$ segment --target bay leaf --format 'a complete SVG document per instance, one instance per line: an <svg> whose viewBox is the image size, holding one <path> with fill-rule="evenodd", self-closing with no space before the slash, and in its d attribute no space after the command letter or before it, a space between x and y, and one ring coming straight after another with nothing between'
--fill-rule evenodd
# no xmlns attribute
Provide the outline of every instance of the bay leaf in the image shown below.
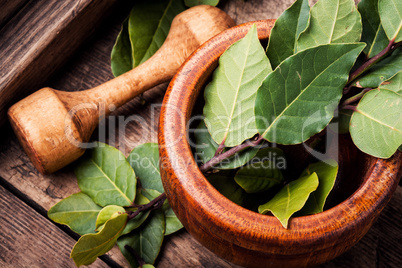
<svg viewBox="0 0 402 268"><path fill-rule="evenodd" d="M358 5L358 11L360 12L362 19L362 26L363 28L361 41L366 43L367 45L364 50L364 51L368 59L376 55L388 46L389 41L382 26L380 18L378 11L378 0L361 0Z"/></svg>
<svg viewBox="0 0 402 268"><path fill-rule="evenodd" d="M114 76L116 77L132 69L133 67L133 61L131 53L131 44L130 37L128 33L128 18L123 22L121 30L118 35L114 45L112 49L111 56L111 69Z"/></svg>
<svg viewBox="0 0 402 268"><path fill-rule="evenodd" d="M159 193L163 193L164 191L161 179L159 167L159 152L157 143L145 143L134 148L131 152L127 159L141 182L142 187L149 189L153 189L159 192Z"/></svg>
<svg viewBox="0 0 402 268"><path fill-rule="evenodd" d="M98 206L89 196L81 192L73 194L66 198L62 200L49 209L48 213L48 217L55 222L66 225L72 230L78 234L82 235L95 232L96 226L95 225L98 213L101 211L102 207Z"/></svg>
<svg viewBox="0 0 402 268"><path fill-rule="evenodd" d="M135 199L136 187L136 178L133 170L123 154L117 149L104 143L98 143L96 147L92 149L89 156L83 158L75 169L78 184L82 192L93 198L94 202L103 207L109 205L130 206Z"/></svg>
<svg viewBox="0 0 402 268"><path fill-rule="evenodd" d="M176 15L185 10L185 7L182 0L155 0L151 1L135 1L134 5L130 13L128 21L128 30L131 42L133 63L133 67L138 66L152 56L163 44L169 32L171 23Z"/></svg>
<svg viewBox="0 0 402 268"><path fill-rule="evenodd" d="M174 213L170 205L166 199L164 203L160 209L164 213L166 226L165 227L165 235L169 235L179 230L183 227L181 223L177 217ZM151 189L144 189L146 188L142 189L142 194L150 200L152 200L160 196L162 194L161 193L155 190Z"/></svg>
<svg viewBox="0 0 402 268"><path fill-rule="evenodd" d="M128 17L124 22L121 30L117 38L111 54L111 66L113 75L118 76L128 71L144 62L149 58L161 47L165 40L170 29L171 22L175 16L185 10L185 7L182 0L157 0L149 1L144 0L140 1L135 1L132 9Z"/></svg>
<svg viewBox="0 0 402 268"><path fill-rule="evenodd" d="M389 79L381 83L379 87L381 89L387 89L395 92L399 94L402 94L402 71L399 71L399 72Z"/></svg>
<svg viewBox="0 0 402 268"><path fill-rule="evenodd" d="M300 215L306 215L318 213L323 212L324 206L328 196L330 192L334 186L338 171L338 163L334 160L329 159L324 162L320 162L314 163L309 165L305 171L301 175L301 177L307 176L313 173L317 174L319 181L318 187L315 191L311 193L307 201L304 206L297 214Z"/></svg>
<svg viewBox="0 0 402 268"><path fill-rule="evenodd" d="M233 202L239 205L243 205L246 193L245 192L234 180L233 172L229 171L220 171L216 173L213 173L209 176L207 178L211 185L215 187L221 194Z"/></svg>
<svg viewBox="0 0 402 268"><path fill-rule="evenodd" d="M280 170L275 167L274 162L268 161L270 160L266 160L261 162L253 163L239 169L236 173L234 179L238 185L242 187L247 193L255 193L262 192L268 190L273 187L282 183L284 179Z"/></svg>
<svg viewBox="0 0 402 268"><path fill-rule="evenodd" d="M212 138L203 120L196 129L194 133L195 138L196 142L196 146L195 146L197 158L201 159L202 163L208 162L214 155L219 146ZM233 156L225 159L220 163L213 168L215 169L234 169L243 165L254 157L258 151L260 147L252 147L241 151ZM231 148L227 148L222 151L225 152Z"/></svg>
<svg viewBox="0 0 402 268"><path fill-rule="evenodd" d="M74 246L70 256L78 267L82 265L88 265L94 262L98 256L102 255L109 251L114 245L124 229L127 221L127 215L126 213L120 214L115 217L108 220L105 224L101 231L95 234L87 234L82 236Z"/></svg>
<svg viewBox="0 0 402 268"><path fill-rule="evenodd" d="M308 175L291 182L285 186L269 201L265 204L259 206L258 211L262 214L266 214L270 212L279 220L284 228L287 228L289 219L295 212L299 211L303 207L307 200L310 194L317 189L319 181L316 173L312 173L311 175Z"/></svg>
<svg viewBox="0 0 402 268"><path fill-rule="evenodd" d="M121 213L119 214L125 213L125 209L123 207L114 205L109 205L105 207L99 212L99 213L96 220L96 229L97 229L101 226L103 226L106 222L108 220L114 216L116 212L117 213Z"/></svg>
<svg viewBox="0 0 402 268"><path fill-rule="evenodd" d="M183 228L183 226L171 207L168 208L168 209L164 211L166 224L165 236L172 234Z"/></svg>
<svg viewBox="0 0 402 268"><path fill-rule="evenodd" d="M310 7L309 6L308 0L296 0L289 8L285 10L275 22L275 24L271 31L266 53L274 70L283 60L297 52L296 51L296 42L302 31L304 31L308 24Z"/></svg>
<svg viewBox="0 0 402 268"><path fill-rule="evenodd" d="M297 51L301 51L315 46L332 43L349 43L358 42L361 37L362 28L361 17L357 11L353 0L320 0L311 8L309 25L305 31L301 33L299 38L297 41Z"/></svg>
<svg viewBox="0 0 402 268"><path fill-rule="evenodd" d="M150 213L150 210L139 213L139 214L135 217L129 220L122 234L123 235L127 234L134 230L138 228L145 222L148 217ZM149 203L150 201L149 199L144 196L141 192L137 190L135 202L135 204L139 205L143 205ZM126 210L134 211L138 210L137 209L137 208L129 208Z"/></svg>
<svg viewBox="0 0 402 268"><path fill-rule="evenodd" d="M185 5L188 7L192 7L198 5L207 5L216 6L219 2L219 0L184 0Z"/></svg>
<svg viewBox="0 0 402 268"><path fill-rule="evenodd" d="M360 101L355 111L352 116L350 124L350 131L352 139L355 145L362 151L373 156L381 158L387 158L391 157L402 143L402 95L386 89L375 89L366 93Z"/></svg>
<svg viewBox="0 0 402 268"><path fill-rule="evenodd" d="M360 87L367 88L376 88L383 82L389 79L401 70L402 62L402 48L400 47L391 53L392 54L378 62L366 73L356 80Z"/></svg>
<svg viewBox="0 0 402 268"><path fill-rule="evenodd" d="M117 243L121 251L124 256L128 261L132 267L138 267L138 264L132 254L125 249L125 245L132 247L135 251L146 263L150 264L154 263L160 251L161 246L163 241L165 230L165 217L163 211L159 210L153 210L147 220L140 228L133 231L126 235L120 237L117 241Z"/></svg>
<svg viewBox="0 0 402 268"><path fill-rule="evenodd" d="M255 110L256 124L262 137L270 142L282 144L299 144L324 129L333 117L335 109L342 95L343 89L348 79L349 72L357 57L365 46L362 42L352 44L329 44L311 48L297 53L283 61L263 82L257 93Z"/></svg>
<svg viewBox="0 0 402 268"><path fill-rule="evenodd" d="M399 0L379 0L378 4L378 8L382 24L387 35L389 40L395 39L395 42L399 42L402 41L402 2Z"/></svg>
<svg viewBox="0 0 402 268"><path fill-rule="evenodd" d="M279 148L277 147L265 147L269 145L263 145L265 146L261 146L260 150L257 153L248 163L250 166L250 164L254 164L260 162L268 161L272 162L275 167L279 169L285 169L286 167L286 160L284 152Z"/></svg>
<svg viewBox="0 0 402 268"><path fill-rule="evenodd" d="M218 144L224 143L225 146L230 147L236 146L240 144L245 140L252 137L256 134L256 130L253 110L257 91L262 81L271 70L271 66L263 48L258 38L256 25L254 24L250 29L246 36L228 48L219 59L219 64L213 75L212 81L206 87L204 92L205 104L204 109L205 123L214 141Z"/></svg>

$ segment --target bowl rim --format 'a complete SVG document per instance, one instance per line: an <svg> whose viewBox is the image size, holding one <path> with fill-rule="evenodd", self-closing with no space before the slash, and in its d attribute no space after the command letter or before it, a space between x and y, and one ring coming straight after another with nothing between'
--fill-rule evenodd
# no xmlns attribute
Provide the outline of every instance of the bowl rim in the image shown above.
<svg viewBox="0 0 402 268"><path fill-rule="evenodd" d="M192 151L187 140L188 124L195 101L201 88L198 84L204 84L211 71L206 75L210 69L217 65L217 59L229 45L244 36L253 24L257 25L259 39L268 39L274 20L263 20L245 23L231 28L212 38L195 51L180 68L170 83L164 98L160 116L158 140L160 149L160 165L163 183L169 202L182 223L192 234L190 224L198 224L198 228L205 228L206 221L215 223L203 231L212 233L224 240L244 248L269 252L273 249L284 254L293 254L282 250L284 245L290 246L299 244L302 239L305 243L305 253L309 250L308 246L316 246L321 250L335 245L340 242L339 238L355 237L355 232L361 233L357 240L363 236L371 226L367 221L374 222L391 197L398 184L402 157L402 153L399 152L389 159L382 159L372 158L371 174L349 198L332 208L317 214L293 218L289 222L289 226L286 230L275 217L261 214L251 211L232 202L217 191L208 181L200 171L193 157ZM185 203L197 211L186 211ZM332 241L322 234L331 232ZM186 196L178 196L184 192Z"/></svg>

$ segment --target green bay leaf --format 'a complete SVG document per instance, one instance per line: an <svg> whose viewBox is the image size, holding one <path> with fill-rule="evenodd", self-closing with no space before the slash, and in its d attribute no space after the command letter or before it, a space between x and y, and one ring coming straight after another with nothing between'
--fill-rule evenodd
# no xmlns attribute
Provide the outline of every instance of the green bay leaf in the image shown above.
<svg viewBox="0 0 402 268"><path fill-rule="evenodd" d="M183 228L183 226L171 207L168 208L168 209L164 211L166 224L165 236L172 234Z"/></svg>
<svg viewBox="0 0 402 268"><path fill-rule="evenodd" d="M284 179L280 170L275 167L275 163L266 159L265 161L253 163L239 169L236 173L234 178L237 184L243 188L247 193L255 193L262 192L268 190L273 187L282 183Z"/></svg>
<svg viewBox="0 0 402 268"><path fill-rule="evenodd" d="M125 249L125 245L132 247L135 251L146 263L150 264L154 263L160 251L162 244L164 236L165 230L165 217L163 211L159 210L153 210L147 220L140 228L133 231L126 235L122 236L118 239L117 243L121 251L132 267L138 267L138 264L132 254Z"/></svg>
<svg viewBox="0 0 402 268"><path fill-rule="evenodd" d="M71 257L74 261L77 266L85 265L89 265L95 261L97 257L102 255L109 251L114 245L124 229L127 221L127 215L125 212L124 214L120 214L115 217L108 220L105 224L101 231L95 234L87 234L81 237L78 241L74 246L71 253Z"/></svg>
<svg viewBox="0 0 402 268"><path fill-rule="evenodd" d="M219 146L212 138L203 120L199 125L196 129L194 133L196 143L195 147L197 156L204 164L214 157L215 153ZM225 159L220 163L213 168L215 169L234 169L243 165L250 160L255 156L259 149L258 147L251 147L239 152L233 156ZM231 148L225 148L223 152L228 150Z"/></svg>
<svg viewBox="0 0 402 268"><path fill-rule="evenodd" d="M315 46L332 43L349 43L358 42L361 37L362 28L361 17L357 11L353 0L320 0L311 8L309 25L305 31L301 33L297 43L297 51L301 51Z"/></svg>
<svg viewBox="0 0 402 268"><path fill-rule="evenodd" d="M216 6L219 2L219 0L184 0L185 5L189 7L191 7L199 5L207 5Z"/></svg>
<svg viewBox="0 0 402 268"><path fill-rule="evenodd" d="M111 54L111 69L114 76L116 77L132 69L133 67L133 61L131 53L131 43L130 38L128 32L128 18L123 22L121 30L117 37L116 41L113 47Z"/></svg>
<svg viewBox="0 0 402 268"><path fill-rule="evenodd" d="M185 10L185 7L182 0L155 0L151 1L136 1L130 13L128 21L128 30L131 42L133 63L133 67L135 67L142 63L152 56L163 44L169 32L171 23L176 15Z"/></svg>
<svg viewBox="0 0 402 268"><path fill-rule="evenodd" d="M277 147L271 147L261 146L261 148L253 158L248 163L248 164L252 164L260 162L269 161L273 162L276 168L281 169L285 169L286 167L286 161L284 152L279 148Z"/></svg>
<svg viewBox="0 0 402 268"><path fill-rule="evenodd" d="M348 80L349 72L357 57L364 47L364 43L355 43L351 44L329 44L311 48L297 53L284 61L264 80L257 94L255 110L256 124L260 134L268 141L281 144L295 144L303 142L326 127L334 115L334 111L342 95L343 88Z"/></svg>
<svg viewBox="0 0 402 268"><path fill-rule="evenodd" d="M127 222L127 224L122 234L123 235L127 234L134 230L138 228L145 222L148 217L150 213L150 210L139 213L136 217L135 217ZM150 201L149 199L144 196L141 192L137 190L135 202L135 204L139 205L143 205L149 203ZM136 208L129 208L127 210L131 211L135 211L138 209Z"/></svg>
<svg viewBox="0 0 402 268"><path fill-rule="evenodd" d="M399 72L389 79L381 83L379 87L381 89L387 89L395 92L399 94L402 94L402 71L399 71Z"/></svg>
<svg viewBox="0 0 402 268"><path fill-rule="evenodd" d="M306 170L302 173L301 177L307 176L313 173L317 174L319 181L319 186L315 191L311 193L307 201L302 209L298 213L298 215L306 215L318 213L323 212L324 206L328 196L330 192L334 186L338 171L338 163L334 160L327 160L324 162L320 162L314 163L309 165Z"/></svg>
<svg viewBox="0 0 402 268"><path fill-rule="evenodd" d="M271 66L257 35L257 27L253 25L246 36L231 46L219 59L219 65L213 74L212 81L206 87L204 93L205 102L204 110L205 122L214 141L218 144L224 143L225 146L230 147L236 146L240 144L245 140L254 136L256 132L254 117L254 106L256 93L262 81L271 70Z"/></svg>
<svg viewBox="0 0 402 268"><path fill-rule="evenodd" d="M382 24L387 35L389 40L395 39L395 42L398 42L402 41L402 1L398 0L378 0L378 8Z"/></svg>
<svg viewBox="0 0 402 268"><path fill-rule="evenodd" d="M145 143L134 148L128 157L128 161L133 168L136 174L141 182L142 187L149 189L153 189L159 192L159 193L163 193L164 191L161 179L159 167L159 152L157 143Z"/></svg>
<svg viewBox="0 0 402 268"><path fill-rule="evenodd" d="M362 24L363 28L361 41L366 43L367 45L364 50L367 58L373 57L383 50L388 45L389 41L382 26L380 18L378 11L378 0L361 0L358 5L358 11L360 12L362 19Z"/></svg>
<svg viewBox="0 0 402 268"><path fill-rule="evenodd" d="M95 225L98 213L101 211L102 207L98 206L89 196L81 192L79 192L68 197L62 200L49 209L48 213L48 217L55 222L66 225L72 230L78 234L82 235L90 233L94 233L96 228Z"/></svg>
<svg viewBox="0 0 402 268"><path fill-rule="evenodd" d="M133 170L123 154L115 148L106 144L98 143L96 147L92 149L90 155L82 159L75 169L78 184L82 192L93 198L94 202L103 207L108 205L129 206L135 200L136 184L136 178Z"/></svg>
<svg viewBox="0 0 402 268"><path fill-rule="evenodd" d="M317 189L319 183L317 174L313 172L313 174L302 177L296 180L291 182L285 186L269 201L265 204L259 206L258 211L262 214L266 214L270 212L279 220L284 228L287 228L289 219L295 212L299 211L303 207L307 200L310 194Z"/></svg>
<svg viewBox="0 0 402 268"><path fill-rule="evenodd" d="M179 230L183 227L181 223L177 217L174 213L167 200L166 199L164 203L162 206L159 210L163 211L163 212L165 216L165 235L169 235ZM162 194L156 190L152 189L147 189L143 188L141 192L144 196L150 200L152 200L160 196Z"/></svg>
<svg viewBox="0 0 402 268"><path fill-rule="evenodd" d="M125 21L113 47L111 57L111 66L114 76L118 76L128 71L144 62L154 54L163 44L168 34L173 18L178 14L185 10L185 7L182 0L159 0L147 1L135 1L132 9L128 17Z"/></svg>
<svg viewBox="0 0 402 268"><path fill-rule="evenodd" d="M103 226L106 222L106 221L119 214L125 213L125 209L123 207L114 205L109 205L105 207L99 212L99 213L96 220L96 229L97 229L101 226Z"/></svg>
<svg viewBox="0 0 402 268"><path fill-rule="evenodd" d="M216 173L213 173L209 176L207 178L211 185L215 187L221 194L233 202L239 205L243 205L246 195L245 191L234 181L233 177L233 172L229 171L220 171Z"/></svg>
<svg viewBox="0 0 402 268"><path fill-rule="evenodd" d="M350 124L350 131L352 139L355 145L362 151L373 156L381 158L387 158L391 157L402 143L402 95L386 89L375 89L366 93L360 101L357 107L357 111L353 113Z"/></svg>
<svg viewBox="0 0 402 268"><path fill-rule="evenodd" d="M296 42L301 32L305 30L309 20L309 14L310 8L307 0L297 0L286 10L285 10L275 22L275 24L270 34L267 50L267 55L274 70L283 60L297 52L296 51Z"/></svg>

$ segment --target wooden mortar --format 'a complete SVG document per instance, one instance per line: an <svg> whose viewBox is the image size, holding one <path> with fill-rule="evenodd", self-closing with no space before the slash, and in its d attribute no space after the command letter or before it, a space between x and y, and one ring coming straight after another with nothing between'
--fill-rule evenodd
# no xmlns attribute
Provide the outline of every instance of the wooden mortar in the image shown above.
<svg viewBox="0 0 402 268"><path fill-rule="evenodd" d="M344 181L357 180L361 184L343 202L321 213L309 216L291 218L288 229L283 228L279 221L272 216L258 214L237 205L220 194L208 181L200 171L195 161L187 139L189 130L187 125L199 94L215 68L222 53L233 43L245 36L252 24L256 23L260 40L268 39L274 21L266 20L247 23L227 30L202 45L182 66L171 82L166 93L161 111L158 138L160 149L160 165L163 184L169 201L174 211L187 230L203 245L218 255L234 263L248 267L303 267L321 264L340 255L359 241L369 229L391 197L397 186L401 173L402 153L398 152L389 159L379 159L362 154L352 145L340 144L340 175Z"/></svg>

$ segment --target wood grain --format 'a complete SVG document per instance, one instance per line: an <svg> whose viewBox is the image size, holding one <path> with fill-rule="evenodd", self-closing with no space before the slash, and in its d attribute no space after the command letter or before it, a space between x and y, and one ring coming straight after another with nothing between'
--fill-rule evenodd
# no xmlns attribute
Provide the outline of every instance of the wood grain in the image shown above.
<svg viewBox="0 0 402 268"><path fill-rule="evenodd" d="M36 212L0 185L0 205L1 209L0 218L0 267L76 267L69 255L69 251L76 241L70 237L56 226ZM108 267L108 265L99 259L91 267Z"/></svg>
<svg viewBox="0 0 402 268"><path fill-rule="evenodd" d="M1 8L0 11L0 29L7 23L9 19L13 17L29 0L1 0L0 3Z"/></svg>
<svg viewBox="0 0 402 268"><path fill-rule="evenodd" d="M2 61L0 68L0 127L5 123L7 109L11 104L36 90L55 70L59 68L96 27L100 21L117 0L105 0L95 1L89 0L77 1L71 0L65 1L47 0L31 1L24 6L22 10L15 15L0 32L0 57Z"/></svg>
<svg viewBox="0 0 402 268"><path fill-rule="evenodd" d="M11 131L3 128L0 134L0 185L7 185L7 189L12 189L13 194L19 196L45 218L48 209L58 201L79 190L73 173L71 165L51 175L42 175L37 172L18 143L17 139ZM68 91L78 91L94 87L113 78L110 68L110 52L124 18L123 14L130 9L120 8L96 34L93 39L78 50L62 68L42 85ZM392 199L379 218L377 222L357 245L336 259L320 267L354 268L369 267L401 267L400 251L402 253L402 223L399 218L402 213L402 188L399 186ZM136 146L146 142L156 142L159 111L167 83L144 93L145 104L137 97L111 114L95 131L92 139L108 143L121 149L127 155ZM167 237L160 256L157 261L156 267L220 267L224 268L235 267L218 257L202 246L184 230L177 234ZM244 2L237 0L222 1L221 7L231 15L237 23L259 19L274 18L283 11L276 7L284 7L286 3L290 4L293 0L270 0L249 0ZM116 248L110 255L111 259L117 263L116 267L129 267ZM15 258L14 248L9 248L1 252L1 258L7 260ZM20 263L22 267L28 267L30 262L37 262L41 259L40 254L34 253L29 263ZM71 247L63 249L65 255L70 253ZM124 127L117 122L125 121ZM4 211L0 205L0 212Z"/></svg>

